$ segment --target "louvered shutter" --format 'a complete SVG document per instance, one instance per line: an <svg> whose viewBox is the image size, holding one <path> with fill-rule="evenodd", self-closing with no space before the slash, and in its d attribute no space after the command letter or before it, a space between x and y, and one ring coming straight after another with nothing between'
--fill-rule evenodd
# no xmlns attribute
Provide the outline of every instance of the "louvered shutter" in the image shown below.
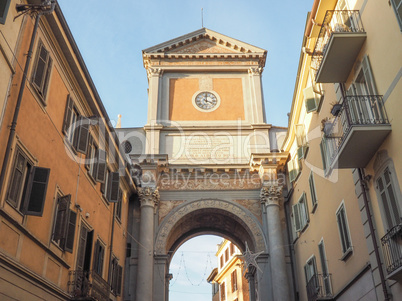
<svg viewBox="0 0 402 301"><path fill-rule="evenodd" d="M372 95L377 95L377 91L375 83L373 74L372 74L370 62L368 57L367 55L363 57L362 62L362 68L364 76L365 79L369 90L369 94Z"/></svg>
<svg viewBox="0 0 402 301"><path fill-rule="evenodd" d="M33 167L32 170L27 187L27 192L25 200L24 199L23 213L27 215L42 216L48 183L50 171L50 169L46 168L37 167Z"/></svg>
<svg viewBox="0 0 402 301"><path fill-rule="evenodd" d="M19 152L18 152L14 163L12 179L10 183L8 194L8 200L12 203L14 207L17 206L18 202L18 196L20 195L20 191L22 186L24 172L26 168L27 165L25 157Z"/></svg>
<svg viewBox="0 0 402 301"><path fill-rule="evenodd" d="M70 204L71 196L70 194L65 196L58 198L58 203L55 221L54 231L53 236L53 240L56 240L54 241L65 239L66 235L67 226L68 220L68 212Z"/></svg>
<svg viewBox="0 0 402 301"><path fill-rule="evenodd" d="M107 167L106 164L106 153L104 150L98 149L97 154L97 160L96 165L97 165L95 178L97 182L104 183L105 181Z"/></svg>
<svg viewBox="0 0 402 301"><path fill-rule="evenodd" d="M9 7L11 1L9 0L2 0L0 3L0 24L5 24L8 11Z"/></svg>
<svg viewBox="0 0 402 301"><path fill-rule="evenodd" d="M38 51L38 56L37 58L35 71L33 75L33 82L40 92L42 92L44 77L45 79L45 73L47 69L47 65L49 53L48 52L45 48L41 42Z"/></svg>
<svg viewBox="0 0 402 301"><path fill-rule="evenodd" d="M76 269L82 271L84 268L85 251L86 247L87 238L88 230L82 224L81 228L79 240L79 245L77 253L77 258Z"/></svg>
<svg viewBox="0 0 402 301"><path fill-rule="evenodd" d="M325 171L327 170L326 153L326 149L325 142L324 137L320 143L320 148L322 160L324 172Z"/></svg>
<svg viewBox="0 0 402 301"><path fill-rule="evenodd" d="M306 87L303 91L304 99L307 113L312 112L317 110L318 106L314 90L312 86L308 87Z"/></svg>
<svg viewBox="0 0 402 301"><path fill-rule="evenodd" d="M69 210L69 214L67 227L66 232L66 237L65 241L64 250L71 253L73 252L74 239L75 235L76 222L77 218L77 213L71 210Z"/></svg>
<svg viewBox="0 0 402 301"><path fill-rule="evenodd" d="M301 231L302 225L301 227L300 212L300 205L301 204L297 203L292 206L292 208L294 221L295 227L296 232L297 232Z"/></svg>
<svg viewBox="0 0 402 301"><path fill-rule="evenodd" d="M50 85L48 85L50 77L51 70L52 64L52 59L50 55L48 55L47 65L46 67L45 74L42 86L42 96L44 96L47 94L48 86Z"/></svg>
<svg viewBox="0 0 402 301"><path fill-rule="evenodd" d="M85 165L85 167L88 171L90 169L90 165L93 164L92 158L91 157L91 153L92 149L93 139L92 135L89 135L88 140L86 156Z"/></svg>
<svg viewBox="0 0 402 301"><path fill-rule="evenodd" d="M70 126L72 112L73 110L73 101L69 94L67 97L67 99L66 106L63 123L63 126L62 130L64 134L67 134Z"/></svg>
<svg viewBox="0 0 402 301"><path fill-rule="evenodd" d="M99 268L99 260L98 262L100 247L99 249L100 244L98 240L97 240L95 244L93 264L93 270L100 275Z"/></svg>
<svg viewBox="0 0 402 301"><path fill-rule="evenodd" d="M118 265L117 268L117 282L116 293L118 296L121 295L122 278L122 272L123 270L122 266Z"/></svg>
<svg viewBox="0 0 402 301"><path fill-rule="evenodd" d="M79 125L77 133L77 137L75 147L77 151L83 154L86 154L88 145L89 130L90 120L87 118L80 116L79 121Z"/></svg>
<svg viewBox="0 0 402 301"><path fill-rule="evenodd" d="M118 202L119 200L119 183L120 177L119 172L112 172L110 175L111 180L110 185L110 197L109 201L112 202Z"/></svg>

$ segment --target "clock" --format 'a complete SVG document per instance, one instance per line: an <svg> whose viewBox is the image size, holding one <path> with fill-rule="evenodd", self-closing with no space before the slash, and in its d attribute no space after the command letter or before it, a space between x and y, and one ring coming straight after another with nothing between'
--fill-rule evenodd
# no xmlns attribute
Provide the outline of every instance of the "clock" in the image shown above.
<svg viewBox="0 0 402 301"><path fill-rule="evenodd" d="M207 111L214 109L217 105L218 104L218 100L217 96L214 93L210 92L204 91L199 93L195 96L195 97L194 101L198 108Z"/></svg>

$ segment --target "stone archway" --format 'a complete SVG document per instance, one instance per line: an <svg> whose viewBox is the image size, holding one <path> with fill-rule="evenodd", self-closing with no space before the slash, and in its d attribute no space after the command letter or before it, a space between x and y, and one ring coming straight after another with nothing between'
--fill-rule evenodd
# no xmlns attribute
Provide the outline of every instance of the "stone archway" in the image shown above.
<svg viewBox="0 0 402 301"><path fill-rule="evenodd" d="M240 250L245 251L245 242L253 252L264 252L257 261L260 267L260 271L258 279L263 280L261 283L269 283L270 272L268 262L268 246L262 225L256 217L248 210L244 207L232 201L217 199L201 199L187 202L173 209L164 219L158 228L155 236L154 295L154 300L168 300L169 290L169 265L175 251L186 241L196 236L204 234L215 234L229 239L234 242L238 246ZM254 290L254 279L250 285ZM161 275L166 275L166 277L161 277ZM266 288L261 290L266 291Z"/></svg>

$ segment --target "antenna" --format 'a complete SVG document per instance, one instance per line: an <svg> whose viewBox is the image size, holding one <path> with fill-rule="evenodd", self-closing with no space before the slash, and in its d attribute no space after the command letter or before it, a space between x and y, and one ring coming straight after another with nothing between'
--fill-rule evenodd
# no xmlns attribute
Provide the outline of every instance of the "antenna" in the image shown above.
<svg viewBox="0 0 402 301"><path fill-rule="evenodd" d="M201 8L201 17L202 25L202 29L204 27L203 24L203 8Z"/></svg>

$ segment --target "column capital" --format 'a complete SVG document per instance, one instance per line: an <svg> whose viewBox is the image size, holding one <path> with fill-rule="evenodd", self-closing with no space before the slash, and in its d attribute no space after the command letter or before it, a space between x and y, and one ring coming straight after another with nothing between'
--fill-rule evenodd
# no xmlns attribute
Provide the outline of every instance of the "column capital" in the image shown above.
<svg viewBox="0 0 402 301"><path fill-rule="evenodd" d="M276 184L272 184L274 185L267 186L262 188L260 192L260 197L261 203L263 203L268 206L271 205L275 205L279 206L280 204L279 203L282 197L282 189L283 187Z"/></svg>
<svg viewBox="0 0 402 301"><path fill-rule="evenodd" d="M138 190L138 194L140 199L141 205L141 207L146 206L155 207L159 202L160 197L158 189L158 187L140 187Z"/></svg>
<svg viewBox="0 0 402 301"><path fill-rule="evenodd" d="M163 70L161 68L157 68L150 67L146 68L148 78L154 77L158 77L162 75L163 74Z"/></svg>
<svg viewBox="0 0 402 301"><path fill-rule="evenodd" d="M263 70L263 68L261 67L250 67L248 70L249 75L252 76L261 75L261 74Z"/></svg>

